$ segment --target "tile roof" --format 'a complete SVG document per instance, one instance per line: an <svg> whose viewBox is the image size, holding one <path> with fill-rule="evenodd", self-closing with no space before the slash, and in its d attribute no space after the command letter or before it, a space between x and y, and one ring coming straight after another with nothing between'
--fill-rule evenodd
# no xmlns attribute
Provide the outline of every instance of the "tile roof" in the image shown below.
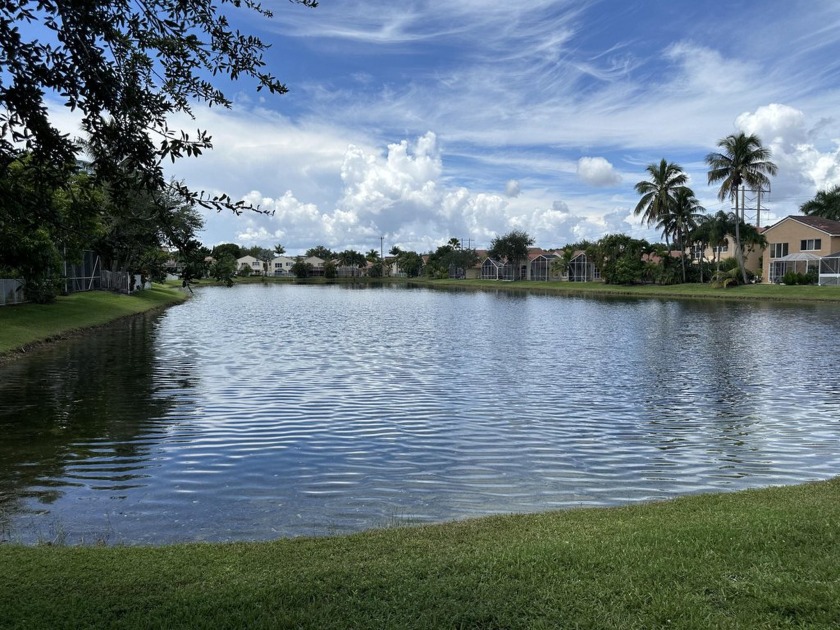
<svg viewBox="0 0 840 630"><path fill-rule="evenodd" d="M832 235L840 235L840 221L837 221L815 216L809 216L791 215L785 218L790 219Z"/></svg>

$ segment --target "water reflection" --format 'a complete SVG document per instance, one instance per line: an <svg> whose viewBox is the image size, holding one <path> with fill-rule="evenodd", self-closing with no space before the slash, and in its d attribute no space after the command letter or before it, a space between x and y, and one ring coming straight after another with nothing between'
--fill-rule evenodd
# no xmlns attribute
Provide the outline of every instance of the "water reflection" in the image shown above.
<svg viewBox="0 0 840 630"><path fill-rule="evenodd" d="M22 515L48 514L70 489L84 490L93 495L124 496L124 491L142 486L149 473L149 459L157 430L153 421L165 413L169 405L167 398L158 393L153 367L155 359L155 327L153 319L140 317L120 322L109 329L106 334L71 340L4 367L0 379L0 435L0 518L18 518Z"/></svg>
<svg viewBox="0 0 840 630"><path fill-rule="evenodd" d="M496 512L536 510L575 505L605 505L698 492L825 478L840 471L836 359L830 349L838 330L832 307L616 299L598 300L517 293L375 288L251 285L230 290L209 288L162 316L124 324L95 340L83 339L1 369L0 430L10 438L0 444L0 494L10 537L29 541L48 519L59 519L71 542L106 528L121 543L245 539L352 531L398 521L427 522Z"/></svg>

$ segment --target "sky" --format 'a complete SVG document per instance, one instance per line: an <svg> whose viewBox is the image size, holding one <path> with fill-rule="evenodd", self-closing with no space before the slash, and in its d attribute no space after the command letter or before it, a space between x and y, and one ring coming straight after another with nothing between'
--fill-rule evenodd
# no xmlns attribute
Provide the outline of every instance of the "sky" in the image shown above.
<svg viewBox="0 0 840 630"><path fill-rule="evenodd" d="M632 214L638 198L633 186L645 177L645 167L664 158L686 170L695 194L707 211L729 210L731 202L717 200L718 185L707 185L705 158L725 136L742 131L759 135L779 170L762 198L762 226L794 213L819 190L840 183L840 5L836 0L689 1L475 0L324 0L314 9L277 0L272 20L242 12L236 25L270 43L267 68L290 88L285 95L264 95L246 81L222 84L235 105L230 109L195 107L195 120L175 120L187 130L208 129L215 148L199 158L179 160L169 171L194 189L226 193L272 214L205 212L205 228L200 237L207 246L228 242L272 248L279 243L292 255L321 244L337 251L401 248L426 253L454 237L473 247L486 248L496 236L523 229L545 249L619 232L656 242L662 239ZM747 218L755 222L756 194L748 194Z"/></svg>

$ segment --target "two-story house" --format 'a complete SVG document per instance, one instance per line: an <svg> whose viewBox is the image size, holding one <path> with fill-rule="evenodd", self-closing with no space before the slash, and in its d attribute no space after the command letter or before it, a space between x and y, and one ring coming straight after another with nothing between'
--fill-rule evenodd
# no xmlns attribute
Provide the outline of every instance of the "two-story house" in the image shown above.
<svg viewBox="0 0 840 630"><path fill-rule="evenodd" d="M813 269L818 271L820 258L836 252L840 252L840 222L813 216L798 216L792 215L782 219L765 230L764 234L768 245L764 252L763 269L763 282L774 283L780 282L786 272L791 271L804 274Z"/></svg>

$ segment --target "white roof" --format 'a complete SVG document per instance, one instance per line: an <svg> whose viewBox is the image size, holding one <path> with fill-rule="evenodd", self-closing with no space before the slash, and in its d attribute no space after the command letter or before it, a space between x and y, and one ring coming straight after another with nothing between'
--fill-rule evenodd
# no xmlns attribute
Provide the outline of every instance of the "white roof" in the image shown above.
<svg viewBox="0 0 840 630"><path fill-rule="evenodd" d="M797 253L793 253L783 257L773 259L773 262L784 261L786 262L791 261L813 261L820 260L821 257L817 255L803 252L799 252Z"/></svg>

